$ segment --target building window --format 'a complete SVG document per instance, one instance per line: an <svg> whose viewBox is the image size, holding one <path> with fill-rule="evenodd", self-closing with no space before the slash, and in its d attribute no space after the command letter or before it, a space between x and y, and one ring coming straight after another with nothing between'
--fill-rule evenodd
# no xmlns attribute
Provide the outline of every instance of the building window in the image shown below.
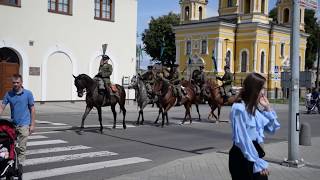
<svg viewBox="0 0 320 180"><path fill-rule="evenodd" d="M250 6L251 0L245 0L244 12L245 14L249 14L251 10L251 4Z"/></svg>
<svg viewBox="0 0 320 180"><path fill-rule="evenodd" d="M72 14L71 10L72 8L71 3L72 5L72 0L48 0L48 11L50 12L62 14L66 14L70 15Z"/></svg>
<svg viewBox="0 0 320 180"><path fill-rule="evenodd" d="M263 52L261 52L261 58L260 71L262 73L264 73L264 71L265 67L264 69L265 63L265 53Z"/></svg>
<svg viewBox="0 0 320 180"><path fill-rule="evenodd" d="M201 45L201 54L207 54L207 40L202 40Z"/></svg>
<svg viewBox="0 0 320 180"><path fill-rule="evenodd" d="M20 0L0 0L0 4L5 5L14 6L18 6L19 8L21 4Z"/></svg>
<svg viewBox="0 0 320 180"><path fill-rule="evenodd" d="M188 6L186 7L185 8L185 21L188 21L190 18L190 10Z"/></svg>
<svg viewBox="0 0 320 180"><path fill-rule="evenodd" d="M281 57L283 57L285 56L284 52L285 54L285 43L281 43L281 50L280 51L281 55L280 53Z"/></svg>
<svg viewBox="0 0 320 180"><path fill-rule="evenodd" d="M227 5L227 7L232 7L233 5L233 0L228 0Z"/></svg>
<svg viewBox="0 0 320 180"><path fill-rule="evenodd" d="M187 41L187 45L186 52L187 55L191 55L191 41Z"/></svg>
<svg viewBox="0 0 320 180"><path fill-rule="evenodd" d="M230 67L231 65L230 66L231 56L231 52L229 49L227 52L225 62L226 60L225 64L226 62L226 66Z"/></svg>
<svg viewBox="0 0 320 180"><path fill-rule="evenodd" d="M284 8L283 20L284 18L283 23L289 23L289 16L290 12L288 8L286 8L285 10Z"/></svg>
<svg viewBox="0 0 320 180"><path fill-rule="evenodd" d="M261 5L261 11L264 15L265 13L265 0L262 0Z"/></svg>
<svg viewBox="0 0 320 180"><path fill-rule="evenodd" d="M241 54L241 72L247 72L247 63L248 55L246 51L243 51Z"/></svg>
<svg viewBox="0 0 320 180"><path fill-rule="evenodd" d="M113 0L95 0L95 17L96 19L107 20L113 20L113 13L114 15L113 8L113 4L114 6Z"/></svg>
<svg viewBox="0 0 320 180"><path fill-rule="evenodd" d="M202 20L203 17L201 16L203 16L203 12L202 7L199 7L199 20Z"/></svg>

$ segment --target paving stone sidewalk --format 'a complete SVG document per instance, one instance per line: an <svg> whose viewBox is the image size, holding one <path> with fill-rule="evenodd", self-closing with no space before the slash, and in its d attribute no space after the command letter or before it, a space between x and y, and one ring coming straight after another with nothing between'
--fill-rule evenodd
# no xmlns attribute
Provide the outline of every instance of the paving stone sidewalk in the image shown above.
<svg viewBox="0 0 320 180"><path fill-rule="evenodd" d="M227 151L223 151L217 152L194 156L173 161L145 171L125 175L109 179L110 180L231 180L228 168L228 156ZM306 166L302 168L289 168L278 164L283 161L283 159L287 157L287 142L283 142L268 144L265 145L265 149L267 154L266 158L270 163L270 168L271 174L269 177L270 180L320 180L320 137L312 138L312 146L300 146L299 149L301 155L306 162Z"/></svg>

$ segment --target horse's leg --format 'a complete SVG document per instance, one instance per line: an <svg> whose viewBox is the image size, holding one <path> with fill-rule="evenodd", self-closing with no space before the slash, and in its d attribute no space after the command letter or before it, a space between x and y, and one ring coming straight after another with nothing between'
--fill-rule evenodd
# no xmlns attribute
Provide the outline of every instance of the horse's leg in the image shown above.
<svg viewBox="0 0 320 180"><path fill-rule="evenodd" d="M116 127L116 122L117 114L115 108L115 104L113 104L112 103L111 108L113 115L114 118L113 129L117 128Z"/></svg>
<svg viewBox="0 0 320 180"><path fill-rule="evenodd" d="M165 110L162 114L162 122L161 127L163 127L164 126L164 122L166 117L166 113L167 113Z"/></svg>
<svg viewBox="0 0 320 180"><path fill-rule="evenodd" d="M217 109L218 107L218 116L217 121L220 122L220 115L221 109L221 105L218 105Z"/></svg>
<svg viewBox="0 0 320 180"><path fill-rule="evenodd" d="M159 107L158 115L155 122L153 123L156 124L157 124L159 119L160 113L162 116L163 112L161 107Z"/></svg>
<svg viewBox="0 0 320 180"><path fill-rule="evenodd" d="M168 114L166 111L166 123L167 121L166 125L168 126L169 125Z"/></svg>
<svg viewBox="0 0 320 180"><path fill-rule="evenodd" d="M139 125L139 121L141 113L141 108L138 113L138 119L137 117L136 125Z"/></svg>
<svg viewBox="0 0 320 180"><path fill-rule="evenodd" d="M192 104L191 103L187 103L187 106L188 110L187 111L190 123L191 125L192 121L191 112L191 108Z"/></svg>
<svg viewBox="0 0 320 180"><path fill-rule="evenodd" d="M100 126L100 133L103 133L103 129L102 120L102 112L101 107L97 107L98 114Z"/></svg>
<svg viewBox="0 0 320 180"><path fill-rule="evenodd" d="M124 105L124 103L120 105L120 109L122 110L123 116L123 128L126 129L126 124L125 120L126 116L126 109Z"/></svg>
<svg viewBox="0 0 320 180"><path fill-rule="evenodd" d="M184 124L185 120L186 122L187 112L187 108L186 104L184 104L185 110L185 114L184 118L181 123L182 124Z"/></svg>
<svg viewBox="0 0 320 180"><path fill-rule="evenodd" d="M143 109L141 109L141 113L142 119L140 123L140 125L143 125L144 121L144 116Z"/></svg>
<svg viewBox="0 0 320 180"><path fill-rule="evenodd" d="M197 103L195 104L197 112L199 117L199 121L201 121L201 116L199 110L199 105Z"/></svg>
<svg viewBox="0 0 320 180"><path fill-rule="evenodd" d="M94 107L91 107L87 105L84 113L82 117L82 120L80 128L80 132L83 132L84 124L84 122L87 116L92 109Z"/></svg>

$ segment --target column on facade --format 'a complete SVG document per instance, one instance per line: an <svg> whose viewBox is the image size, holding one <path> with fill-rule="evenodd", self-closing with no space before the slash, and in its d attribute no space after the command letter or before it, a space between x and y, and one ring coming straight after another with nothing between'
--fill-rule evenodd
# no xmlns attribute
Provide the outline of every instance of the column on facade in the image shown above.
<svg viewBox="0 0 320 180"><path fill-rule="evenodd" d="M275 43L273 42L271 42L271 51L270 58L271 56L270 69L269 70L270 74L273 74L274 73L275 59L275 51L276 53Z"/></svg>
<svg viewBox="0 0 320 180"><path fill-rule="evenodd" d="M254 45L253 56L253 71L256 72L257 72L257 68L256 70L257 66L257 41L254 41Z"/></svg>
<svg viewBox="0 0 320 180"><path fill-rule="evenodd" d="M176 64L179 64L180 66L180 41L176 40L175 42L176 48Z"/></svg>
<svg viewBox="0 0 320 180"><path fill-rule="evenodd" d="M219 38L218 37L215 41L215 56L217 63L217 71L220 72L222 71L222 62L223 58L222 55L223 57L222 51L223 39Z"/></svg>

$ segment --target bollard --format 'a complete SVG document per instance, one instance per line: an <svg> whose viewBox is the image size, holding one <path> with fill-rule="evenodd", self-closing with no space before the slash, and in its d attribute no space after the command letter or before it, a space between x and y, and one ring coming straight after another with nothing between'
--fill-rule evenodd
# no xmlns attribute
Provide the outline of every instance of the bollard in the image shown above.
<svg viewBox="0 0 320 180"><path fill-rule="evenodd" d="M301 123L301 126L299 136L299 145L307 146L311 146L311 128L309 123Z"/></svg>

